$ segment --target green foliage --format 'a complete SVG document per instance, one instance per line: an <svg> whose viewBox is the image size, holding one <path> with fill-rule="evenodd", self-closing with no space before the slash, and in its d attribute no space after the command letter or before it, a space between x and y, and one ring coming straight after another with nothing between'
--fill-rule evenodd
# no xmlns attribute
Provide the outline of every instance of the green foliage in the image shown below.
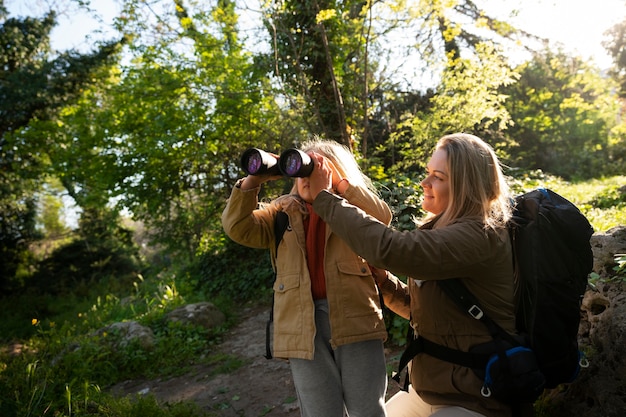
<svg viewBox="0 0 626 417"><path fill-rule="evenodd" d="M386 310L385 320L388 332L388 341L395 346L405 346L407 343L407 338L409 327L409 320L399 316L389 310Z"/></svg>
<svg viewBox="0 0 626 417"><path fill-rule="evenodd" d="M51 414L60 417L81 416L104 417L137 417L141 416L150 417L199 417L208 415L193 403L185 402L170 404L160 404L153 395L118 398L103 392L98 385L85 381L78 381L74 379L65 383L58 381L54 375L44 369L41 362L37 361L13 360L3 370L4 378L0 378L0 386L5 394L0 399L0 413L4 416L26 416ZM5 364L5 358L1 357L0 363ZM10 380L6 377L7 373L14 379ZM23 386L17 383L23 381Z"/></svg>
<svg viewBox="0 0 626 417"><path fill-rule="evenodd" d="M612 77L618 82L620 91L619 92L620 98L626 98L626 20L623 20L616 24L605 33L605 39L603 45L613 60L614 66L610 70Z"/></svg>
<svg viewBox="0 0 626 417"><path fill-rule="evenodd" d="M221 374L233 372L242 367L246 363L240 358L232 355L224 354L218 354L212 355L208 362L209 364L216 365L215 369L212 372L212 374Z"/></svg>
<svg viewBox="0 0 626 417"><path fill-rule="evenodd" d="M5 293L20 287L23 283L23 278L27 273L26 269L32 259L32 255L28 249L28 244L39 236L35 226L36 210L36 201L23 184L10 182L8 185L1 180L0 185L0 209L2 213L2 220L0 224L0 257L2 261L0 265L0 290Z"/></svg>
<svg viewBox="0 0 626 417"><path fill-rule="evenodd" d="M116 210L129 209L135 220L141 220L151 232L151 241L166 247L170 254L192 260L206 229L211 227L240 171L238 166L239 154L251 145L272 149L285 142L294 140L288 119L277 120L281 115L267 74L242 47L237 28L237 16L232 2L221 2L210 7L205 4L198 10L198 2L176 2L176 8L163 10L156 27L150 27L153 11L141 1L126 1L119 27L131 40L128 46L129 61L118 70L102 76L106 82L85 92L81 100L65 112L59 126L43 127L55 133L55 169L65 180L66 187L83 193L81 207L95 198L116 198ZM158 33L154 37L147 34L152 30Z"/></svg>
<svg viewBox="0 0 626 417"><path fill-rule="evenodd" d="M504 105L506 97L500 90L501 87L512 84L516 79L516 74L510 69L501 53L490 43L475 45L475 56L465 59L458 58L450 61L442 76L442 81L436 94L430 98L430 105L412 115L407 115L404 121L398 125L398 129L390 137L393 147L400 150L401 157L394 169L404 170L425 164L430 151L441 136L455 132L477 132L496 127L500 130L505 129L510 122L510 117Z"/></svg>
<svg viewBox="0 0 626 417"><path fill-rule="evenodd" d="M110 295L97 299L90 309L83 304L66 304L67 315L49 310L46 318L32 320L33 327L37 330L37 334L24 341L24 351L16 356L0 352L0 387L7 395L0 399L0 414L9 415L41 415L45 408L61 415L81 415L88 404L93 415L123 415L107 413L126 403L127 399L117 399L100 393L100 388L126 379L180 374L187 371L190 365L204 362L210 364L219 362L215 372L231 370L242 364L212 355L212 346L225 329L218 328L211 331L201 328L163 320L164 314L185 302L173 283L169 285L159 280L155 282L141 281L136 284L136 295L123 299ZM134 319L153 329L155 344L143 346L136 342L124 344L119 334L112 330L105 330L106 323ZM159 415L177 415L166 406L160 406ZM92 298L107 291L106 285L93 290ZM14 300L2 300L2 306L16 304ZM150 408L147 402L142 412L147 412Z"/></svg>
<svg viewBox="0 0 626 417"><path fill-rule="evenodd" d="M421 208L421 202L422 190L420 184L420 180L412 177L404 176L396 176L383 182L380 188L381 196L391 209L393 214L392 227L401 230L411 230L416 228L416 222L425 214Z"/></svg>
<svg viewBox="0 0 626 417"><path fill-rule="evenodd" d="M197 263L199 286L208 297L218 295L235 300L250 300L259 295L267 297L271 292L274 275L271 265L268 250L253 249L237 244L224 236L219 247L215 247L199 256Z"/></svg>
<svg viewBox="0 0 626 417"><path fill-rule="evenodd" d="M504 105L506 96L499 90L503 87L513 84L518 76L509 67L501 52L492 43L481 43L476 46L476 59L458 59L451 62L444 73L439 93L432 98L433 106L432 113L427 119L425 127L423 122L419 124L420 128L427 127L430 129L423 131L416 129L415 133L435 137L440 137L447 133L469 131L489 128L493 125L497 126L499 130L505 129L510 123L510 117Z"/></svg>
<svg viewBox="0 0 626 417"><path fill-rule="evenodd" d="M40 209L38 215L38 223L43 230L42 233L49 238L59 238L69 233L69 228L62 222L63 202L60 197L62 189L60 182L50 180L44 185L42 195L39 199L41 203Z"/></svg>
<svg viewBox="0 0 626 417"><path fill-rule="evenodd" d="M594 196L590 203L593 207L601 209L609 209L614 207L618 208L626 208L626 188L622 185L613 185L608 187L607 187L600 193Z"/></svg>
<svg viewBox="0 0 626 417"><path fill-rule="evenodd" d="M3 214L0 229L0 255L3 260L0 270L0 288L6 290L15 285L13 280L19 282L30 261L25 249L35 238L36 194L45 180L49 164L47 151L52 145L49 132L25 136L28 124L34 120L47 121L55 119L63 107L77 99L85 87L94 82L94 72L99 68L111 65L120 49L117 42L102 46L95 51L84 55L72 52L58 54L53 58L48 38L56 22L56 13L52 11L42 18L2 18L0 29L0 43L3 53L0 57L0 149L0 209Z"/></svg>
<svg viewBox="0 0 626 417"><path fill-rule="evenodd" d="M546 51L535 54L532 61L522 64L517 70L520 74L519 81L502 89L509 98L505 103L514 123L506 133L516 145L507 147L511 159L504 161L510 166L526 169L539 169L567 179L586 179L603 175L613 175L621 171L615 169L623 163L615 159L615 145L609 142L609 133L617 120L620 105L615 94L613 82L602 75L599 69L577 58L567 56L561 52Z"/></svg>
<svg viewBox="0 0 626 417"><path fill-rule="evenodd" d="M103 276L103 271L116 277L118 281L114 288L132 282L140 271L142 267L137 257L137 253L131 248L121 247L112 247L104 245L96 245L85 240L76 240L58 249L49 257L41 261L36 272L28 283L35 290L43 293L60 294L71 292L78 294L84 294L94 282ZM58 277L51 281L51 276Z"/></svg>
<svg viewBox="0 0 626 417"><path fill-rule="evenodd" d="M616 274L611 278L614 280L619 280L622 282L626 282L626 254L616 254L615 258L617 265L612 269Z"/></svg>
<svg viewBox="0 0 626 417"><path fill-rule="evenodd" d="M292 98L294 108L308 127L310 133L324 136L349 146L349 129L361 121L358 115L361 94L359 89L367 83L366 77L369 70L366 52L366 39L361 33L367 29L366 18L370 7L368 3L349 1L340 2L332 0L318 2L305 0L301 2L286 1L264 2L265 24L272 39L274 76L285 84L285 93Z"/></svg>

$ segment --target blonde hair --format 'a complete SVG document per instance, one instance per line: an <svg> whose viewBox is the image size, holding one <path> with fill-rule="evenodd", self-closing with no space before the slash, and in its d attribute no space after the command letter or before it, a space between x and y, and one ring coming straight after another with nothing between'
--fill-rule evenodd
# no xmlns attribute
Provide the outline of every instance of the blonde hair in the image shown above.
<svg viewBox="0 0 626 417"><path fill-rule="evenodd" d="M352 152L345 146L333 140L325 140L315 136L314 137L302 143L299 149L306 153L315 152L320 154L327 158L333 163L341 177L347 179L352 186L365 188L378 196L378 192L370 179L361 170ZM297 186L295 180L289 194L279 197L274 201L284 209L295 201L302 204L297 192Z"/></svg>
<svg viewBox="0 0 626 417"><path fill-rule="evenodd" d="M450 182L448 207L438 217L434 226L438 228L449 224L458 218L468 216L477 216L481 217L486 228L497 228L504 227L511 216L511 206L510 191L498 159L491 146L478 137L470 134L458 133L441 137L435 148L447 151L447 168Z"/></svg>

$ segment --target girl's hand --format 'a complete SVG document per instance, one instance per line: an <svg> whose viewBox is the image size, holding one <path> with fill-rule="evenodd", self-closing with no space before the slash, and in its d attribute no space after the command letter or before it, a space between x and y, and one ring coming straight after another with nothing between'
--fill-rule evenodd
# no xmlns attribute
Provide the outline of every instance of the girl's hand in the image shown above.
<svg viewBox="0 0 626 417"><path fill-rule="evenodd" d="M331 179L332 187L331 185L332 190L336 192L341 195L346 191L349 185L347 178L342 177L339 171L331 160L327 158L322 157L324 161L327 168L331 170Z"/></svg>
<svg viewBox="0 0 626 417"><path fill-rule="evenodd" d="M241 190L247 190L256 188L266 182L276 180L283 178L281 175L249 175L244 178L241 184Z"/></svg>
<svg viewBox="0 0 626 417"><path fill-rule="evenodd" d="M312 199L315 199L322 190L331 190L333 187L333 164L321 155L314 152L311 152L311 157L315 164L315 166L309 178L309 185Z"/></svg>

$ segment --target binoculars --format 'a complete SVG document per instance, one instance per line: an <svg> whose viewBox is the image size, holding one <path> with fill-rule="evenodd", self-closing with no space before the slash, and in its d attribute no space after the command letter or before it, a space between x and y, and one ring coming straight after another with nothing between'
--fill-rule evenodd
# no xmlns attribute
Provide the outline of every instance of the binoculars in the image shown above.
<svg viewBox="0 0 626 417"><path fill-rule="evenodd" d="M255 148L250 148L243 153L241 159L241 168L249 175L282 175L290 177L308 177L313 170L314 164L310 156L301 150L290 148L281 153L280 157L278 158L262 150Z"/></svg>

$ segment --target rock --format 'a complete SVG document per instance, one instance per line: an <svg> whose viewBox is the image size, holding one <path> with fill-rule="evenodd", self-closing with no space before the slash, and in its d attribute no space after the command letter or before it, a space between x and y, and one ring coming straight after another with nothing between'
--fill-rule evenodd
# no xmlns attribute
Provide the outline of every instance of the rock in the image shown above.
<svg viewBox="0 0 626 417"><path fill-rule="evenodd" d="M546 415L553 417L568 417L574 415L578 417L623 417L626 413L626 300L624 278L614 278L615 254L626 253L626 227L618 226L604 233L597 233L592 236L591 243L594 254L594 264L593 271L600 276L595 288L591 288L586 292L581 305L581 321L579 331L579 347L588 357L589 367L582 369L577 379L570 384L565 384L545 394Z"/></svg>
<svg viewBox="0 0 626 417"><path fill-rule="evenodd" d="M590 242L592 247L594 260L593 271L602 276L609 277L614 274L613 267L616 266L615 257L616 254L622 254L626 253L626 226L617 226L602 233L595 233L591 238Z"/></svg>
<svg viewBox="0 0 626 417"><path fill-rule="evenodd" d="M148 327L142 325L134 321L129 321L127 322L122 322L114 323L101 329L96 332L97 335L103 337L107 337L109 333L115 335L120 338L116 343L117 346L122 347L127 347L132 341L137 341L142 348L149 349L154 345L155 339L153 331Z"/></svg>
<svg viewBox="0 0 626 417"><path fill-rule="evenodd" d="M562 417L575 415L579 417L623 417L626 411L626 397L624 390L626 383L626 296L624 292L624 285L621 281L599 286L599 290L589 290L585 295L582 306L582 317L580 331L580 349L588 355L589 367L582 369L578 377L573 383L564 385L548 393L549 405L549 417Z"/></svg>
<svg viewBox="0 0 626 417"><path fill-rule="evenodd" d="M202 302L198 303L186 305L170 312L166 316L167 320L195 326L200 326L208 329L212 329L221 325L225 322L225 316L219 309L209 302Z"/></svg>

